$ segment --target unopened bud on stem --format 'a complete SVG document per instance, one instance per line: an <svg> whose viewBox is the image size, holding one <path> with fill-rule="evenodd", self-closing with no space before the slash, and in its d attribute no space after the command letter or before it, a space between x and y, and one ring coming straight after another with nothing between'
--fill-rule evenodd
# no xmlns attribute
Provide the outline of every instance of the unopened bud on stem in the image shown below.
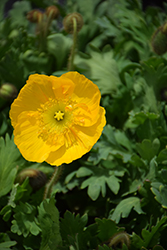
<svg viewBox="0 0 167 250"><path fill-rule="evenodd" d="M52 6L47 7L46 12L45 12L47 16L51 18L52 19L56 19L59 15L59 10L56 6L52 5Z"/></svg>
<svg viewBox="0 0 167 250"><path fill-rule="evenodd" d="M110 241L108 245L109 247L113 247L115 249L117 247L122 248L124 243L129 249L130 243L130 239L128 238L130 238L128 234L125 232L121 232L116 234L110 239Z"/></svg>
<svg viewBox="0 0 167 250"><path fill-rule="evenodd" d="M15 180L21 184L26 178L27 177L29 177L29 182L30 186L34 189L32 190L37 190L44 186L46 184L47 180L47 178L45 174L41 171L34 169L25 169L21 171Z"/></svg>
<svg viewBox="0 0 167 250"><path fill-rule="evenodd" d="M27 13L27 18L30 22L34 23L38 23L41 19L43 14L40 10L32 10Z"/></svg>
<svg viewBox="0 0 167 250"><path fill-rule="evenodd" d="M82 14L80 14L76 12L75 13L69 14L64 18L63 23L64 28L67 33L74 33L74 26L73 22L74 23L73 19L77 20L76 21L77 26L76 27L77 32L79 32L81 29L83 25L83 19L81 15Z"/></svg>
<svg viewBox="0 0 167 250"><path fill-rule="evenodd" d="M167 52L167 23L163 24L165 25L159 27L154 33L152 37L151 42L152 48L155 53L159 55L161 55Z"/></svg>
<svg viewBox="0 0 167 250"><path fill-rule="evenodd" d="M16 87L12 84L8 83L4 83L0 88L0 97L6 100L10 100L9 101L14 99L15 98L16 98L18 91Z"/></svg>

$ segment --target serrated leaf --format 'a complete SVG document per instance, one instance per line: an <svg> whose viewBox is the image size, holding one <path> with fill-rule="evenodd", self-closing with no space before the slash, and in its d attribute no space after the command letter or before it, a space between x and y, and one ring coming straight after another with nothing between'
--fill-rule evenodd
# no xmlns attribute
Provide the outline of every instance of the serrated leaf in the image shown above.
<svg viewBox="0 0 167 250"><path fill-rule="evenodd" d="M17 167L17 161L20 156L20 153L13 141L13 137L10 139L9 135L7 133L6 136L5 141L1 136L0 141L0 197L7 194L11 189L14 182L16 176L17 170L16 165Z"/></svg>
<svg viewBox="0 0 167 250"><path fill-rule="evenodd" d="M120 35L120 30L115 26L113 25L109 19L105 16L101 17L100 19L100 17L96 18L95 23L97 23L99 27L103 29L103 32L107 35L111 36L111 33L113 37L118 35L119 33Z"/></svg>
<svg viewBox="0 0 167 250"><path fill-rule="evenodd" d="M119 232L122 231L117 228L119 227L117 227L115 222L110 219L103 218L103 219L96 218L95 220L98 225L98 232L97 236L101 241L102 242L108 241L114 234ZM122 230L123 232L123 229Z"/></svg>
<svg viewBox="0 0 167 250"><path fill-rule="evenodd" d="M132 247L133 245L139 247L136 249L141 249L141 247L144 247L148 249L152 248L154 245L159 243L160 236L160 232L167 226L166 221L167 223L167 217L163 217L160 221L157 222L156 226L152 226L150 231L146 229L143 229L141 233L142 237L142 238L134 233L133 232L132 241Z"/></svg>
<svg viewBox="0 0 167 250"><path fill-rule="evenodd" d="M39 221L39 225L42 231L42 240L40 248L40 250L44 250L46 249L51 250L55 249L56 250L58 246L61 246L62 242L59 226L59 213L55 205L55 203L54 199L50 199L52 200L44 200L40 205L38 208L39 213L38 218Z"/></svg>
<svg viewBox="0 0 167 250"><path fill-rule="evenodd" d="M150 140L146 139L145 139L141 142L143 143L138 143L136 144L136 148L141 157L145 160L151 161L150 160L157 154L159 147L160 146L156 147L155 148L155 144L154 142L156 141L151 142Z"/></svg>
<svg viewBox="0 0 167 250"><path fill-rule="evenodd" d="M17 184L19 183L14 184L10 193L10 195L8 199L8 203L0 212L1 215L3 215L3 219L4 221L8 221L9 220L12 213L12 209L16 207L16 201L20 200L24 194L24 199L26 195L28 198L31 192L31 188L30 187L28 191L28 187L29 182L28 177L22 184L22 185Z"/></svg>
<svg viewBox="0 0 167 250"><path fill-rule="evenodd" d="M137 249L141 249L144 244L143 240L140 236L133 232L132 235L132 246L136 247L134 248Z"/></svg>
<svg viewBox="0 0 167 250"><path fill-rule="evenodd" d="M121 201L116 207L112 215L108 216L117 223L120 221L121 217L123 218L127 218L129 215L132 209L133 209L139 214L144 214L143 210L141 209L140 200L138 197L131 197L127 198Z"/></svg>
<svg viewBox="0 0 167 250"><path fill-rule="evenodd" d="M87 214L84 214L81 218L79 214L76 216L70 212L68 211L66 211L64 215L64 218L61 219L61 232L64 239L68 240L68 234L75 238L76 234L82 232L87 223L88 219L88 218Z"/></svg>
<svg viewBox="0 0 167 250"><path fill-rule="evenodd" d="M123 147L116 139L115 134L119 131L115 131L115 129L109 125L106 125L103 131L103 133L101 139L95 144L94 149L98 150L96 151L98 152L92 152L89 158L88 159L89 161L93 161L93 162L95 165L101 161L99 160L107 160L109 156L109 155L113 155L117 158L122 159L122 161L126 163L127 162L130 160L131 156L131 152ZM128 140L126 136L125 135L124 138L126 137L126 140ZM123 142L122 144L124 144ZM119 139L120 141L120 138ZM126 143L127 145L127 142Z"/></svg>
<svg viewBox="0 0 167 250"><path fill-rule="evenodd" d="M82 69L83 69L85 75L97 84L102 94L110 94L115 93L118 89L118 87L122 84L119 77L118 70L116 62L113 58L113 54L111 50L109 51L102 52L98 51L95 47L91 46L90 49L90 58L85 59L85 58L79 55L76 55L75 60L74 62L76 66ZM101 65L100 62L104 62Z"/></svg>
<svg viewBox="0 0 167 250"><path fill-rule="evenodd" d="M38 235L40 231L40 229L37 225L37 220L35 216L36 214L36 208L28 203L23 203L21 201L19 206L18 204L14 210L15 212L14 216L14 220L12 220L11 232L16 233L19 235L24 235L22 236L27 237L30 232L33 235Z"/></svg>
<svg viewBox="0 0 167 250"><path fill-rule="evenodd" d="M84 227L86 226L88 219L88 218L87 214L84 214L81 218L79 214L75 216L75 215L68 211L66 211L63 218L61 220L60 226L62 238L64 239L66 243L71 245L76 246L77 245L79 249L85 249L85 245L87 244L87 240L85 236L86 233L88 232L84 231Z"/></svg>

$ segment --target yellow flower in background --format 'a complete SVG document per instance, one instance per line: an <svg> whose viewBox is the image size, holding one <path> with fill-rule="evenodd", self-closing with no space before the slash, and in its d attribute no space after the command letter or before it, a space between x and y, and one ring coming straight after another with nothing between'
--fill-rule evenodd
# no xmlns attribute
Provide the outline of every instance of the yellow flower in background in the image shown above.
<svg viewBox="0 0 167 250"><path fill-rule="evenodd" d="M10 115L12 125L14 128L14 141L24 158L29 161L36 162L41 162L45 161L52 165L56 165L58 166L64 163L69 163L79 158L89 151L98 140L106 123L105 114L105 110L99 105L101 96L98 87L84 76L76 72L68 72L60 77L41 75L37 74L31 75L15 100L11 106Z"/></svg>

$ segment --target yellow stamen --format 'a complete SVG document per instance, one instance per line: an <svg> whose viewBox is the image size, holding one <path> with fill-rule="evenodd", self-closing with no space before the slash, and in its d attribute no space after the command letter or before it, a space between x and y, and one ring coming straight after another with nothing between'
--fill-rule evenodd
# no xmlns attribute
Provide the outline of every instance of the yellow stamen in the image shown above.
<svg viewBox="0 0 167 250"><path fill-rule="evenodd" d="M64 113L61 111L56 111L54 115L54 118L58 120L58 121L63 120L64 116Z"/></svg>

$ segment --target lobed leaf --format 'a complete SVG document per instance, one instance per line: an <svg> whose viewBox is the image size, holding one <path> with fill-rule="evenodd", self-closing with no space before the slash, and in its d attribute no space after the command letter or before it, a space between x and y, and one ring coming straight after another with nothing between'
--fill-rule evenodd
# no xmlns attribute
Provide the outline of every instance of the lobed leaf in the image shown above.
<svg viewBox="0 0 167 250"><path fill-rule="evenodd" d="M38 225L37 224L37 220L35 216L36 215L36 211L35 207L26 202L27 203L24 203L20 202L20 205L16 205L18 206L14 209L15 213L13 217L14 217L14 220L12 220L11 232L16 233L19 235L24 235L22 236L27 237L29 234L30 233L33 235L38 235L40 231L40 229Z"/></svg>
<svg viewBox="0 0 167 250"><path fill-rule="evenodd" d="M144 211L141 209L140 200L138 197L131 197L127 198L121 201L120 202L116 207L113 213L114 214L112 214L108 217L113 220L117 223L120 221L121 217L123 218L127 218L129 215L132 209L133 209L139 214L144 214Z"/></svg>
<svg viewBox="0 0 167 250"><path fill-rule="evenodd" d="M5 195L10 191L12 187L16 176L17 170L17 161L20 156L20 153L13 141L13 136L10 140L10 138L8 134L6 134L5 141L1 136L0 141L0 197Z"/></svg>
<svg viewBox="0 0 167 250"><path fill-rule="evenodd" d="M85 59L85 58L80 55L76 56L75 61L76 66L82 69L85 75L89 78L96 83L100 90L102 95L105 94L112 94L116 92L121 85L121 82L119 77L118 70L116 62L113 58L113 55L111 50L100 53L97 49L92 46L90 48L90 58ZM98 63L102 61L104 61L103 62L102 66Z"/></svg>
<svg viewBox="0 0 167 250"><path fill-rule="evenodd" d="M44 250L47 249L49 250L56 249L56 247L61 246L62 242L59 225L59 213L55 205L55 203L54 199L49 199L51 200L44 200L40 205L38 208L39 215L38 216L39 226L41 230L42 236L42 241L40 246L40 250Z"/></svg>

